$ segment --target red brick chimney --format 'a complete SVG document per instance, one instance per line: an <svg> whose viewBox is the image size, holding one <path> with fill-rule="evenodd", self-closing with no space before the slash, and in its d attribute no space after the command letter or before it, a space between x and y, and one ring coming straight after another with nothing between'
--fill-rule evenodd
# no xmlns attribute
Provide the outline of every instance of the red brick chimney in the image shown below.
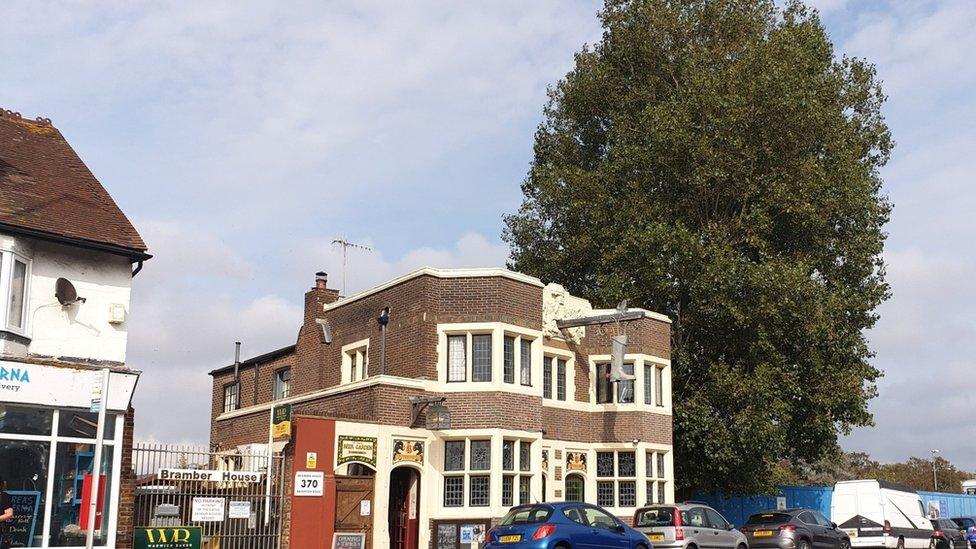
<svg viewBox="0 0 976 549"><path fill-rule="evenodd" d="M327 273L320 271L315 274L315 284L305 295L305 323L314 322L316 318L323 318L323 305L336 302L339 298L339 290L335 289L331 289L327 287Z"/></svg>

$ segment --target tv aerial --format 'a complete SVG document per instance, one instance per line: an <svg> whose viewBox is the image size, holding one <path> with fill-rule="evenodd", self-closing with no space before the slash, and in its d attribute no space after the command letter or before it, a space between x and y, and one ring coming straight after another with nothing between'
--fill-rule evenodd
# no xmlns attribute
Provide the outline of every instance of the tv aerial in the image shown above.
<svg viewBox="0 0 976 549"><path fill-rule="evenodd" d="M342 278L341 297L346 297L346 275L347 253L348 248L360 249L366 252L372 252L371 248L365 245L354 243L344 238L337 238L332 241L333 245L341 246L342 250Z"/></svg>
<svg viewBox="0 0 976 549"><path fill-rule="evenodd" d="M65 307L73 305L77 303L82 303L86 302L86 298L78 296L77 290L71 282L64 277L56 279L55 292L55 296L60 304Z"/></svg>

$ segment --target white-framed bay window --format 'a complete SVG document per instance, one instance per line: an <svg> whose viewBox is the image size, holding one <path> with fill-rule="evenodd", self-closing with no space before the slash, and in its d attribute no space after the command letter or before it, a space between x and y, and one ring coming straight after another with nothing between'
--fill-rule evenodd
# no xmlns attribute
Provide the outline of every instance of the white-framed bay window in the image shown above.
<svg viewBox="0 0 976 549"><path fill-rule="evenodd" d="M484 323L446 324L438 325L438 380L446 385L445 389L455 391L499 390L541 395L542 365L542 337L540 332L503 323L486 322Z"/></svg>
<svg viewBox="0 0 976 549"><path fill-rule="evenodd" d="M27 337L28 333L28 322L27 305L30 289L31 261L18 253L7 250L0 250L0 297L2 301L0 308L0 329Z"/></svg>
<svg viewBox="0 0 976 549"><path fill-rule="evenodd" d="M465 438L465 439L444 440L444 451L442 505L446 508L457 507L487 507L491 505L491 468L492 442L491 438Z"/></svg>
<svg viewBox="0 0 976 549"><path fill-rule="evenodd" d="M610 355L598 355L590 357L590 368L593 380L590 385L590 402L598 406L625 409L638 406L657 410L668 414L671 407L671 369L669 361L642 354L627 354L622 368L625 373L635 377L631 380L612 381L610 377L611 373Z"/></svg>
<svg viewBox="0 0 976 549"><path fill-rule="evenodd" d="M54 408L24 405L0 404L0 472L18 509L32 509L30 516L18 516L18 527L12 533L15 546L50 548L57 547L81 548L85 546L84 530L78 528L86 519L84 487L91 483L94 474L100 474L100 490L103 494L103 504L96 519L95 547L115 547L116 541L124 417L116 413L107 414L101 463L95 465L94 457L97 415L85 409Z"/></svg>

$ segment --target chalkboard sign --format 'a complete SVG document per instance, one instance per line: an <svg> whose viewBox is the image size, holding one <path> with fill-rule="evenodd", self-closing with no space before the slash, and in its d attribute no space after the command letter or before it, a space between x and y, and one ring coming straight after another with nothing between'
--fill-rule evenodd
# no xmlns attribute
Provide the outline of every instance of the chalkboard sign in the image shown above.
<svg viewBox="0 0 976 549"><path fill-rule="evenodd" d="M332 549L365 549L365 533L337 533L334 534Z"/></svg>
<svg viewBox="0 0 976 549"><path fill-rule="evenodd" d="M458 528L456 524L450 523L452 524L439 524L437 528L437 549L456 549L458 545Z"/></svg>
<svg viewBox="0 0 976 549"><path fill-rule="evenodd" d="M41 495L40 491L7 491L13 501L14 517L9 526L9 536L13 547L33 547L32 543L37 525L37 519Z"/></svg>

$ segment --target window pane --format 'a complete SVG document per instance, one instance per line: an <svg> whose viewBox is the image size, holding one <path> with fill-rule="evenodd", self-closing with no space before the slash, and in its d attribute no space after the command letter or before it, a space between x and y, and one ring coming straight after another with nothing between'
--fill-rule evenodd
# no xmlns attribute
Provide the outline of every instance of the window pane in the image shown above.
<svg viewBox="0 0 976 549"><path fill-rule="evenodd" d="M448 381L466 381L466 335L448 336Z"/></svg>
<svg viewBox="0 0 976 549"><path fill-rule="evenodd" d="M649 478L656 478L655 468L655 459L656 453L649 451L645 453L645 475Z"/></svg>
<svg viewBox="0 0 976 549"><path fill-rule="evenodd" d="M516 442L512 440L503 440L502 470L510 471L514 470L514 447Z"/></svg>
<svg viewBox="0 0 976 549"><path fill-rule="evenodd" d="M618 470L617 475L620 477L636 477L636 458L634 452L621 451L617 453L618 463Z"/></svg>
<svg viewBox="0 0 976 549"><path fill-rule="evenodd" d="M83 487L92 480L94 457L94 444L58 443L55 461L55 472L54 501L56 505L52 506L50 545L54 547L85 546L85 531L73 528L88 520L81 515L88 510L82 506ZM97 545L105 545L107 541L108 528L115 527L102 518L107 517L112 493L112 456L114 448L106 445L103 450L98 493L102 494L103 504L97 512L95 537Z"/></svg>
<svg viewBox="0 0 976 549"><path fill-rule="evenodd" d="M13 530L10 534L14 546L31 547L40 547L42 543L42 527L44 520L45 498L49 465L50 447L48 442L0 440L0 474L7 484L7 491L13 500L14 516L13 522L9 523ZM84 539L80 545L84 546Z"/></svg>
<svg viewBox="0 0 976 549"><path fill-rule="evenodd" d="M519 441L520 457L520 471L530 471L530 453L531 443L524 441Z"/></svg>
<svg viewBox="0 0 976 549"><path fill-rule="evenodd" d="M634 403L634 380L621 380L617 383L618 397L618 403ZM622 369L624 373L632 375L634 374L634 363L624 363Z"/></svg>
<svg viewBox="0 0 976 549"><path fill-rule="evenodd" d="M472 380L478 382L486 382L491 381L492 375L491 346L491 335L472 335Z"/></svg>
<svg viewBox="0 0 976 549"><path fill-rule="evenodd" d="M18 328L23 328L23 315L26 281L26 265L25 263L15 259L13 265L11 282L10 283L10 298L8 312L8 325Z"/></svg>
<svg viewBox="0 0 976 549"><path fill-rule="evenodd" d="M585 486L583 478L578 475L567 475L565 483L565 501L585 501Z"/></svg>
<svg viewBox="0 0 976 549"><path fill-rule="evenodd" d="M665 454L662 452L656 454L657 466L657 478L666 478L665 469Z"/></svg>
<svg viewBox="0 0 976 549"><path fill-rule="evenodd" d="M515 350L515 338L506 336L504 339L504 382L515 384L515 360L514 356Z"/></svg>
<svg viewBox="0 0 976 549"><path fill-rule="evenodd" d="M552 357L544 357L543 368L543 397L548 399L552 398Z"/></svg>
<svg viewBox="0 0 976 549"><path fill-rule="evenodd" d="M556 360L557 368L557 380L556 384L557 400L566 400L566 360Z"/></svg>
<svg viewBox="0 0 976 549"><path fill-rule="evenodd" d="M6 433L19 434L50 435L52 427L52 411L47 409L0 404L0 432Z"/></svg>
<svg viewBox="0 0 976 549"><path fill-rule="evenodd" d="M656 489L657 489L655 481L646 481L646 495L645 504L649 505L657 501L656 496Z"/></svg>
<svg viewBox="0 0 976 549"><path fill-rule="evenodd" d="M665 488L667 484L666 482L657 482L657 498L656 503L663 504L665 501L664 493L665 495Z"/></svg>
<svg viewBox="0 0 976 549"><path fill-rule="evenodd" d="M521 476L519 480L519 502L522 506L531 502L530 491L530 487L531 477L527 476Z"/></svg>
<svg viewBox="0 0 976 549"><path fill-rule="evenodd" d="M470 506L488 506L490 502L490 498L489 485L490 477L485 475L486 476L470 476Z"/></svg>
<svg viewBox="0 0 976 549"><path fill-rule="evenodd" d="M58 433L59 436L84 438L95 439L97 427L98 414L86 411L76 410L65 410L60 410ZM103 439L114 439L115 421L115 415L107 413Z"/></svg>
<svg viewBox="0 0 976 549"><path fill-rule="evenodd" d="M620 507L632 507L636 506L636 482L632 481L621 481L619 484L619 500L618 502Z"/></svg>
<svg viewBox="0 0 976 549"><path fill-rule="evenodd" d="M597 452L597 477L614 477L614 452Z"/></svg>
<svg viewBox="0 0 976 549"><path fill-rule="evenodd" d="M663 397L663 368L659 367L655 367L655 389L656 399L655 404L658 406L664 406Z"/></svg>
<svg viewBox="0 0 976 549"><path fill-rule="evenodd" d="M653 404L653 383L652 383L654 372L653 373L654 366L645 364L643 371L644 404L651 405Z"/></svg>
<svg viewBox="0 0 976 549"><path fill-rule="evenodd" d="M464 489L464 476L459 476L455 477L445 477L444 482L444 507L463 507L464 497L463 493Z"/></svg>
<svg viewBox="0 0 976 549"><path fill-rule="evenodd" d="M521 384L527 386L531 385L531 341L524 339L520 339L520 376Z"/></svg>
<svg viewBox="0 0 976 549"><path fill-rule="evenodd" d="M502 479L502 506L513 506L513 495L514 477L510 475L505 475Z"/></svg>
<svg viewBox="0 0 976 549"><path fill-rule="evenodd" d="M289 397L290 377L290 369L286 369L284 370L280 370L275 373L274 395L274 399L281 399Z"/></svg>
<svg viewBox="0 0 976 549"><path fill-rule="evenodd" d="M238 408L239 396L239 384L234 384L225 386L224 391L224 412L228 412L236 410Z"/></svg>
<svg viewBox="0 0 976 549"><path fill-rule="evenodd" d="M491 440L477 440L475 441L471 441L471 458L470 469L478 471L490 469L490 462Z"/></svg>
<svg viewBox="0 0 976 549"><path fill-rule="evenodd" d="M610 364L599 364L596 368L596 389L597 403L613 403L613 397L612 384L610 380Z"/></svg>
<svg viewBox="0 0 976 549"><path fill-rule="evenodd" d="M464 470L465 454L465 441L445 441L445 462L444 471L460 471Z"/></svg>
<svg viewBox="0 0 976 549"><path fill-rule="evenodd" d="M597 505L604 507L613 507L615 504L615 496L614 481L599 481L597 484Z"/></svg>

